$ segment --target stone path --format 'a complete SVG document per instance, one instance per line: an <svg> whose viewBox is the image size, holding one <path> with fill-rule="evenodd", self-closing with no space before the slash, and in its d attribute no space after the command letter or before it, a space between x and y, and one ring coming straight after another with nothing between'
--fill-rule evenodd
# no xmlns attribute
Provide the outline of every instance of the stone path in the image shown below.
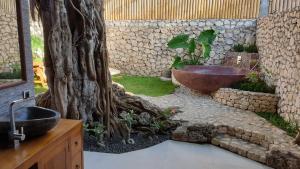
<svg viewBox="0 0 300 169"><path fill-rule="evenodd" d="M183 112L178 114L173 117L173 120L178 120L185 121L184 125L178 128L173 134L175 140L201 143L202 142L208 142L244 156L256 161L263 163L275 168L294 169L300 169L300 147L294 144L293 143L293 138L289 136L282 130L275 127L264 119L249 111L241 110L220 104L214 101L208 96L199 96L191 94L189 91L181 88L173 94L160 97L151 97L141 96L145 99L163 108L174 106L180 107Z"/></svg>

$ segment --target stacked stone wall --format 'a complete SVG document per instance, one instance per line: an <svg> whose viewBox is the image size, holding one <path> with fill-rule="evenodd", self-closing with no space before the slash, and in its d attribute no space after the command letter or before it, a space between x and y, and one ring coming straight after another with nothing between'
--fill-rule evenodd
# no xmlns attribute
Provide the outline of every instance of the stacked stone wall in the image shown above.
<svg viewBox="0 0 300 169"><path fill-rule="evenodd" d="M3 10L0 10L0 73L5 72L12 72L15 67L20 65L20 54L19 45L18 32L18 28L16 14L5 13Z"/></svg>
<svg viewBox="0 0 300 169"><path fill-rule="evenodd" d="M245 110L248 110L254 112L267 112L276 113L277 109L278 98L273 94L263 93L244 91L235 89L227 88L222 88L213 94L213 99L218 102L229 106Z"/></svg>
<svg viewBox="0 0 300 169"><path fill-rule="evenodd" d="M276 86L276 93L279 97L278 111L281 116L285 117L286 120L292 120L298 122L300 125L300 8L296 8L290 12L285 12L274 14L258 19L257 40L257 45L259 50L261 69L265 77L266 82L270 85Z"/></svg>
<svg viewBox="0 0 300 169"><path fill-rule="evenodd" d="M225 19L221 20L211 20L197 20L163 21L149 21L145 20L135 21L106 21L107 29L107 36L108 48L110 59L110 66L119 69L123 73L135 75L156 76L160 76L164 70L168 69L172 63L172 59L177 53L173 50L168 50L167 45L168 41L173 37L182 33L197 37L202 30L213 29L219 31L219 35L214 43L209 64L220 64L223 60L226 52L232 49L233 45L240 43L242 44L255 42L256 26L256 20L229 20ZM178 54L182 54L182 51L178 50Z"/></svg>

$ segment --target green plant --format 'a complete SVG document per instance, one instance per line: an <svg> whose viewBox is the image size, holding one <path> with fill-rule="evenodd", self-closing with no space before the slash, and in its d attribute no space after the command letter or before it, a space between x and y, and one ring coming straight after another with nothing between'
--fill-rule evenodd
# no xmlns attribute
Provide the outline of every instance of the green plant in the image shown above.
<svg viewBox="0 0 300 169"><path fill-rule="evenodd" d="M136 118L137 119L136 115L133 110L128 111L130 112L123 112L120 114L121 120L121 121L125 122L125 123L130 130L131 130L133 125L137 123L137 122Z"/></svg>
<svg viewBox="0 0 300 169"><path fill-rule="evenodd" d="M270 93L275 93L275 88L273 87L269 87L260 77L259 73L254 71L250 71L246 76L245 80L235 84L232 87L236 89L247 91L257 92Z"/></svg>
<svg viewBox="0 0 300 169"><path fill-rule="evenodd" d="M94 122L92 126L86 123L83 126L84 130L86 131L96 138L97 142L98 145L100 146L104 146L103 142L104 138L104 134L106 133L105 126L102 124L98 122Z"/></svg>
<svg viewBox="0 0 300 169"><path fill-rule="evenodd" d="M236 44L238 45L234 45L233 48L234 52L243 52L244 50L244 46L241 44Z"/></svg>
<svg viewBox="0 0 300 169"><path fill-rule="evenodd" d="M259 73L255 71L253 71L249 72L246 76L246 78L249 82L256 83L260 81Z"/></svg>
<svg viewBox="0 0 300 169"><path fill-rule="evenodd" d="M188 56L188 59L184 59L177 54L172 65L173 68L179 69L186 65L197 65L202 64L209 59L212 48L212 45L217 36L217 32L214 30L207 30L202 32L201 32L197 39L195 38L190 38L190 36L185 34L183 34L173 37L168 43L168 47L172 49L185 49ZM195 52L197 47L197 44L200 44L202 49L202 54L198 56Z"/></svg>
<svg viewBox="0 0 300 169"><path fill-rule="evenodd" d="M258 53L258 50L256 45L254 44L247 46L244 47L245 52L250 53Z"/></svg>
<svg viewBox="0 0 300 169"><path fill-rule="evenodd" d="M282 117L275 113L261 112L260 112L256 114L264 118L271 123L281 129L287 132L287 134L293 137L295 137L297 134L299 127L297 124L289 121L285 121Z"/></svg>
<svg viewBox="0 0 300 169"><path fill-rule="evenodd" d="M131 144L135 144L135 142L131 137L131 132L134 124L137 124L137 116L134 112L133 110L128 111L130 112L125 112L125 111L120 114L121 119L120 117L121 122L126 123L124 124L128 127L129 131L127 138L123 140L124 144L128 143Z"/></svg>
<svg viewBox="0 0 300 169"><path fill-rule="evenodd" d="M241 52L254 53L258 53L258 50L256 44L246 45L238 44L233 46L233 51L236 52Z"/></svg>
<svg viewBox="0 0 300 169"><path fill-rule="evenodd" d="M166 130L167 126L166 121L153 120L153 121L150 125L150 127L153 133L158 133L158 132Z"/></svg>

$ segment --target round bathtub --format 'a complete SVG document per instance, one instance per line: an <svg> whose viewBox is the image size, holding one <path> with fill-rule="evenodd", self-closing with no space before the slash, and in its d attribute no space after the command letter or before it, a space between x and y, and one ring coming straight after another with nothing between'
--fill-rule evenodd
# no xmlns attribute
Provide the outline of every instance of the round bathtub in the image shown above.
<svg viewBox="0 0 300 169"><path fill-rule="evenodd" d="M181 84L197 92L200 92L204 94L209 94L213 92L218 90L220 88L229 87L233 84L242 80L243 80L247 72L247 70L240 69L232 67L222 66L211 66L189 65L191 66L186 66L182 69L176 70L178 69L173 69L172 72L175 79Z"/></svg>

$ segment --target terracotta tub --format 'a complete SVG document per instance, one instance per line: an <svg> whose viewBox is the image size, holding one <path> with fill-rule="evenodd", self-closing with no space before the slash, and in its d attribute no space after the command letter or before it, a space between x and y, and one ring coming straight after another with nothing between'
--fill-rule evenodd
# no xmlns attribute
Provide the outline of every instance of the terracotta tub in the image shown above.
<svg viewBox="0 0 300 169"><path fill-rule="evenodd" d="M172 70L173 75L176 80L181 84L191 89L204 94L209 94L216 91L220 88L229 87L233 84L242 80L245 76L247 72L247 70L240 69L232 67L222 66L203 66L198 65L194 66L186 66L182 69L177 70L175 69Z"/></svg>

